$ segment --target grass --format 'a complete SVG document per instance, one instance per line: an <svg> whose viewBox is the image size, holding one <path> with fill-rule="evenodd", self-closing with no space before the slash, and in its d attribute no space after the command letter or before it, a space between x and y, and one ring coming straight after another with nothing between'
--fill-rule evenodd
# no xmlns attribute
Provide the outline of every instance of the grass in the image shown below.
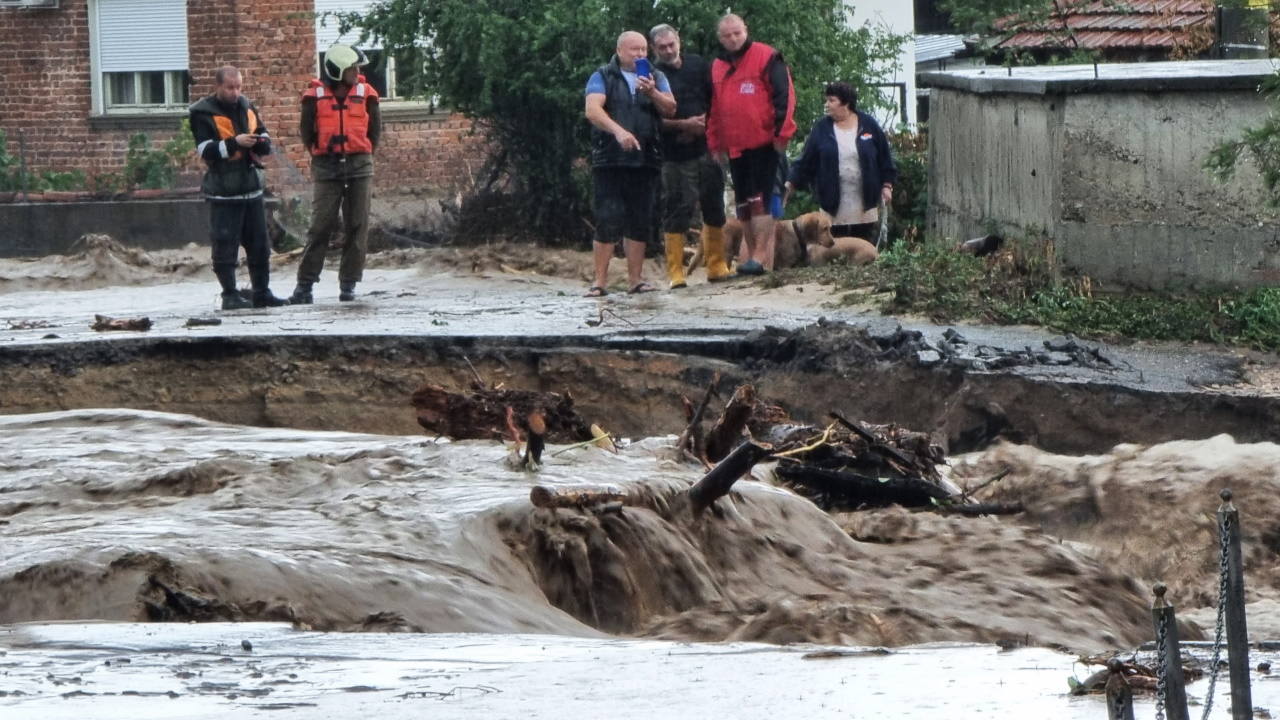
<svg viewBox="0 0 1280 720"><path fill-rule="evenodd" d="M1280 288L1266 287L1247 292L1225 291L1191 291L1180 293L1130 291L1115 293L1096 292L1089 278L1063 276L1054 257L1052 244L1010 241L1000 253L982 258L956 252L952 244L932 241L915 244L897 243L873 266L862 268L839 266L797 269L771 281L776 286L789 281L823 282L843 291L868 290L884 294L883 312L920 314L942 323L966 319L999 324L1031 324L1085 337L1114 339L1121 338L1246 345L1264 350L1280 350ZM844 295L845 302L865 296L865 292Z"/></svg>

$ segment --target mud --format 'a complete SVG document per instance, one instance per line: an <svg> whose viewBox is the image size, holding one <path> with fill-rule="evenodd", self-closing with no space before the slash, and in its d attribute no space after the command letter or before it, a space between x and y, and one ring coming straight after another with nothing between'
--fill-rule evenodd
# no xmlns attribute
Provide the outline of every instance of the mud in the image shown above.
<svg viewBox="0 0 1280 720"><path fill-rule="evenodd" d="M537 477L508 468L505 447L487 442L442 443L414 438L242 428L182 416L126 411L81 411L1 419L0 538L9 551L0 563L0 623L69 620L285 620L312 629L447 632L535 632L576 635L612 634L671 639L894 645L946 640L1065 646L1082 652L1136 644L1149 633L1146 598L1133 580L1035 530L992 519L945 518L890 510L830 517L810 502L766 483L746 482L697 518L681 503L682 493L702 472L670 460L672 438L634 443L617 455L589 446L555 457L553 445ZM534 509L528 498L532 483L581 485L606 479L625 487L633 502L613 510Z"/></svg>
<svg viewBox="0 0 1280 720"><path fill-rule="evenodd" d="M962 484L1006 472L1010 474L980 495L987 502L1021 501L1028 507L1024 520L1080 549L1106 567L1149 586L1157 581L1167 583L1170 602L1187 611L1216 606L1219 554L1216 513L1220 505L1219 490L1232 489L1241 517L1248 602L1274 601L1280 597L1280 448L1272 443L1241 444L1225 434L1201 441L1178 441L1149 446L1121 444L1108 454L1078 457L1049 454L1027 447L1005 444L956 464L954 479Z"/></svg>

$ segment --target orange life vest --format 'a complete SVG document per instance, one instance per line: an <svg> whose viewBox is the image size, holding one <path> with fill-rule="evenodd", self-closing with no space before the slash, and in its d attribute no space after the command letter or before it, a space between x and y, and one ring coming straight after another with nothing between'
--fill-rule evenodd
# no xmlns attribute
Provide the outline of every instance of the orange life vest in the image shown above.
<svg viewBox="0 0 1280 720"><path fill-rule="evenodd" d="M235 128L233 119L227 115L214 114L213 118L220 140L224 141L235 137L239 134ZM248 108L247 113L248 123L247 134L260 134L261 126L258 115L253 108ZM237 149L227 160L237 160L241 158L243 153L243 149Z"/></svg>
<svg viewBox="0 0 1280 720"><path fill-rule="evenodd" d="M378 99L377 91L360 75L355 86L351 87L345 97L339 98L320 79L313 79L304 96L316 98L317 108L316 124L317 142L309 149L312 155L373 153L373 146L368 136L369 116L367 105L369 101Z"/></svg>

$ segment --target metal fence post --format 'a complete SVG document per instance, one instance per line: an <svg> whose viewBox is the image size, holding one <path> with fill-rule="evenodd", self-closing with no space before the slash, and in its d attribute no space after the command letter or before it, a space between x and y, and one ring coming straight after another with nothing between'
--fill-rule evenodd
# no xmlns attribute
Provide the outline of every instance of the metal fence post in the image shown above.
<svg viewBox="0 0 1280 720"><path fill-rule="evenodd" d="M1167 586L1158 582L1153 588L1153 592L1156 597L1151 610L1156 634L1156 651L1158 655L1159 680L1157 695L1158 708L1163 708L1168 720L1189 720L1175 609L1165 598Z"/></svg>
<svg viewBox="0 0 1280 720"><path fill-rule="evenodd" d="M1116 657L1108 661L1107 666L1111 673L1105 687L1108 713L1108 720L1134 720L1133 697L1132 690L1123 674L1123 663Z"/></svg>
<svg viewBox="0 0 1280 720"><path fill-rule="evenodd" d="M1245 609L1245 599L1239 512L1231 502L1233 495L1229 489L1224 489L1219 493L1222 500L1218 513L1220 531L1227 546L1227 568L1225 622L1229 664L1229 673L1232 697L1232 720L1251 720L1254 714L1251 697L1248 637Z"/></svg>

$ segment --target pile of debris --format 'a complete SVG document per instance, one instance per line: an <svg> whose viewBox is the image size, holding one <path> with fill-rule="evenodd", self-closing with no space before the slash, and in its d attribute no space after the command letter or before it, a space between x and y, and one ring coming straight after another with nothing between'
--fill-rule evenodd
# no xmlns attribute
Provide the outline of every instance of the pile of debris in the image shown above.
<svg viewBox="0 0 1280 720"><path fill-rule="evenodd" d="M830 412L832 423L824 428L791 420L782 408L759 401L751 384L741 385L726 404L719 418L704 435L701 429L704 413L719 381L716 377L698 407L689 411L689 426L677 442L677 450L687 458L703 463L710 471L700 484L745 464L733 480L746 473L755 462L777 459L776 475L799 494L810 499L826 510L858 510L896 505L909 508L934 508L974 514L1004 514L1022 512L1019 506L969 504L967 495L945 482L938 468L946 463L945 451L929 436L893 425L867 425L849 419L837 411Z"/></svg>
<svg viewBox="0 0 1280 720"><path fill-rule="evenodd" d="M813 373L840 370L841 365L880 361L895 362L907 361L924 368L947 368L977 371L986 371L1019 366L1076 366L1099 370L1117 370L1121 365L1100 347L1083 343L1071 335L1044 341L1042 348L1008 349L1000 346L972 343L954 328L948 328L939 339L929 339L921 331L904 329L900 326L888 331L871 331L843 322L833 322L822 318L817 323L793 331L769 326L744 338L740 352L748 369L784 366L792 370Z"/></svg>
<svg viewBox="0 0 1280 720"><path fill-rule="evenodd" d="M951 367L969 370L984 371L1019 366L1047 365L1052 366L1078 366L1093 369L1117 369L1117 363L1098 346L1087 346L1071 335L1044 341L1041 350L1028 345L1017 351L997 346L971 343L953 328L948 328L939 340L927 340L920 331L898 328L892 332L868 336L881 348L880 358L890 360L910 359L919 367Z"/></svg>
<svg viewBox="0 0 1280 720"><path fill-rule="evenodd" d="M827 510L859 510L893 505L972 514L1005 514L1022 512L1021 506L971 504L969 496L945 481L938 468L946 462L945 452L930 436L893 425L865 425L834 411L826 428L793 421L782 408L758 400L753 385L741 384L725 404L717 419L704 428L707 413L721 380L716 373L698 405L684 398L688 424L674 447L682 459L702 465L708 472L686 494L693 512L700 513L730 491L732 485L762 461L777 460L776 476L795 491ZM569 444L610 443L608 436L577 414L571 395L488 386L477 375L470 392L455 392L429 382L417 388L411 400L421 425L429 431L455 439L498 439L515 441L517 466L536 472L546 443ZM555 488L537 486L530 497L536 507L626 504L625 492L613 487Z"/></svg>

